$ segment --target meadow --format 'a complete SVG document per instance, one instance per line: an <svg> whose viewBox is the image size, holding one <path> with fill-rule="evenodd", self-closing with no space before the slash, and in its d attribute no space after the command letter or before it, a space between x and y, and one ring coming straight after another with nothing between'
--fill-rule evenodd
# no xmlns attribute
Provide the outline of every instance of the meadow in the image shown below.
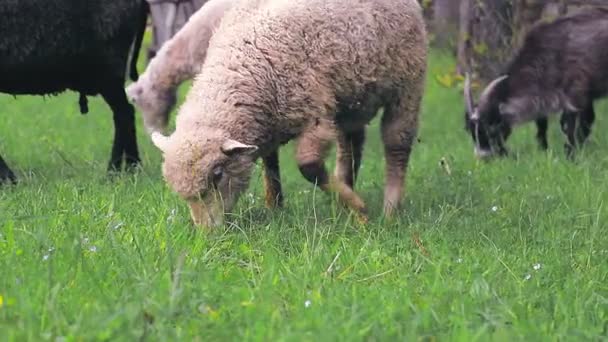
<svg viewBox="0 0 608 342"><path fill-rule="evenodd" d="M191 227L187 205L167 188L160 173L161 156L145 134L138 112L138 137L144 166L137 173L108 177L105 170L113 134L110 110L99 98L90 99L90 113L83 117L78 110L77 93L66 93L57 97L1 96L0 152L21 179L19 185L0 188L0 341L162 340L205 341L246 340L269 341L366 341L395 340L509 341L608 340L608 135L602 133L608 129L608 105L601 103L591 139L573 163L565 158L557 119L550 121L549 152L538 150L532 124L518 129L508 143L513 157L486 163L475 160L469 135L464 131L463 104L459 87L445 87L436 79L454 69L453 59L435 51L431 56L419 138L410 162L404 206L395 219L387 220L381 216L384 175L384 164L377 119L369 127L362 168L356 187L370 208L370 223L362 225L330 197L316 190L301 177L292 158L292 144L281 150L282 176L286 197L285 209L268 210L264 206L260 167L226 227L207 234Z"/></svg>

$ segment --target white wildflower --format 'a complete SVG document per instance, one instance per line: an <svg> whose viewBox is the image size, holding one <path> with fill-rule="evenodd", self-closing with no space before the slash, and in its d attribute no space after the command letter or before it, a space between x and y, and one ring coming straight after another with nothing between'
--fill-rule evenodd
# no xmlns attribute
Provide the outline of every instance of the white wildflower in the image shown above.
<svg viewBox="0 0 608 342"><path fill-rule="evenodd" d="M123 222L114 222L112 225L112 230L117 230L121 228L124 224Z"/></svg>
<svg viewBox="0 0 608 342"><path fill-rule="evenodd" d="M306 300L304 303L305 308L309 308L312 304L311 300Z"/></svg>

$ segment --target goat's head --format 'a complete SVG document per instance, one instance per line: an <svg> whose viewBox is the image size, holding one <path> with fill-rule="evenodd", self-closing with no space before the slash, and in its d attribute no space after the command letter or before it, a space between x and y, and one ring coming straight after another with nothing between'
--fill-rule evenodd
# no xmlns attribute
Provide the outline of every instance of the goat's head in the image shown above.
<svg viewBox="0 0 608 342"><path fill-rule="evenodd" d="M465 128L471 135L475 146L474 150L477 157L481 159L488 159L496 155L504 156L508 153L504 144L511 132L511 125L508 119L501 114L501 103L504 96L507 76L501 76L490 83L481 94L476 106L472 96L470 76L467 73L464 88L464 97L466 106L465 123Z"/></svg>

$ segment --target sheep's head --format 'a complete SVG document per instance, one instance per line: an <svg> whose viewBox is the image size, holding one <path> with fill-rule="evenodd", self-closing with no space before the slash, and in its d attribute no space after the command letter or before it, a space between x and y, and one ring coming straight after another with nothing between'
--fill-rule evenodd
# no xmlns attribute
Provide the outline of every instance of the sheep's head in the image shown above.
<svg viewBox="0 0 608 342"><path fill-rule="evenodd" d="M464 89L464 97L466 106L465 121L465 128L471 135L475 146L474 151L476 156L481 159L489 159L497 154L503 156L508 153L504 144L511 133L511 125L509 121L501 111L501 101L503 97L504 87L507 76L500 77L490 83L482 93L476 106L472 97L470 77L467 74Z"/></svg>
<svg viewBox="0 0 608 342"><path fill-rule="evenodd" d="M189 203L194 224L210 228L221 225L224 219L224 214L231 211L239 196L247 187L256 158L255 153L259 149L255 146L247 145L220 135L209 134L204 137L192 135L186 136L174 134L168 138L158 133L153 133L152 138L155 145L162 151L164 156L163 169L163 174L170 187Z"/></svg>
<svg viewBox="0 0 608 342"><path fill-rule="evenodd" d="M148 133L157 132L164 132L168 124L169 115L176 102L176 90L169 87L165 87L158 83L152 82L150 77L146 73L140 77L138 81L129 85L126 89L127 98L138 107L142 113L145 127Z"/></svg>

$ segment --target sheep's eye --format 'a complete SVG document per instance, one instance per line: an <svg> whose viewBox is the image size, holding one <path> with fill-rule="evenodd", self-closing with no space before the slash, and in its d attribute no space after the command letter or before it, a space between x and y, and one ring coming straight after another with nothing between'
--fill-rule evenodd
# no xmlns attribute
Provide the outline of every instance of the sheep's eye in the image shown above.
<svg viewBox="0 0 608 342"><path fill-rule="evenodd" d="M212 182L214 186L217 186L221 180L223 175L223 171L221 167L217 167L213 169Z"/></svg>

